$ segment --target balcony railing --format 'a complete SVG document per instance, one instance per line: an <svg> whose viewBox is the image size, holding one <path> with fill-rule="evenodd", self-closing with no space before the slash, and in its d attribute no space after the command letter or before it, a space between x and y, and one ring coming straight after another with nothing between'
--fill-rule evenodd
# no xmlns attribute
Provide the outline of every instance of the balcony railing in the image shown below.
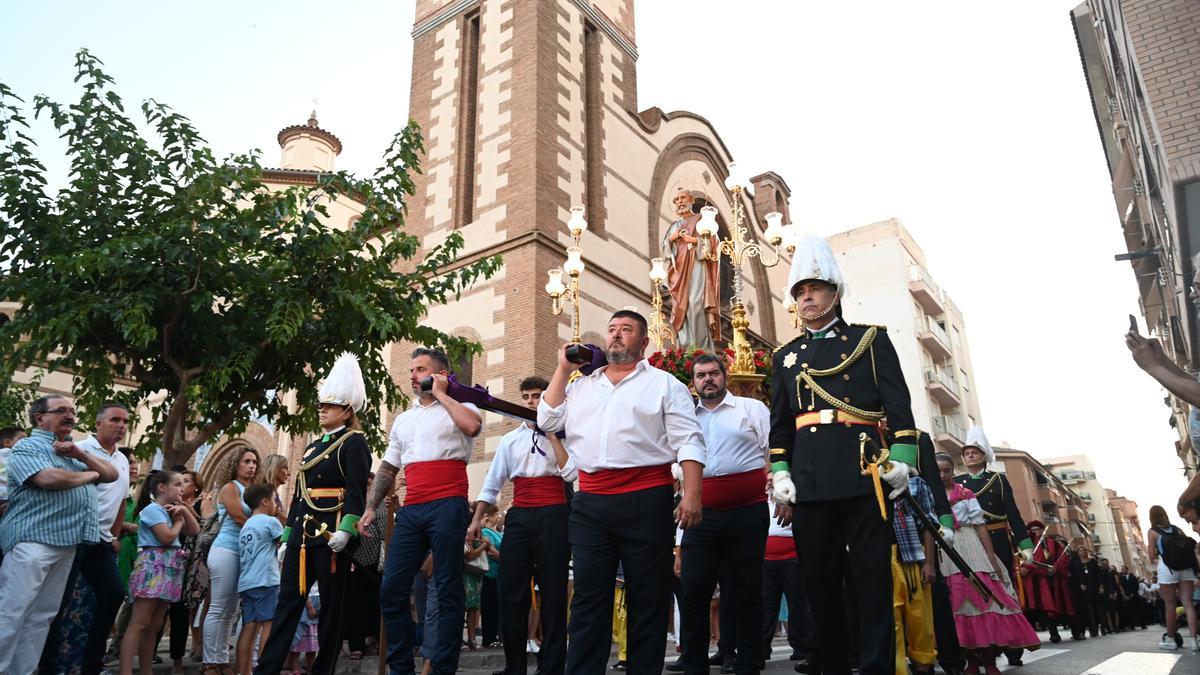
<svg viewBox="0 0 1200 675"><path fill-rule="evenodd" d="M909 288L914 297L927 313L936 315L941 314L945 311L945 300L943 292L937 285L929 274L923 267L914 264L909 266Z"/></svg>
<svg viewBox="0 0 1200 675"><path fill-rule="evenodd" d="M937 359L948 359L952 354L950 343L945 330L931 317L924 316L915 319L915 329L918 338L926 349Z"/></svg>
<svg viewBox="0 0 1200 675"><path fill-rule="evenodd" d="M954 418L947 416L936 416L931 419L933 430L935 435L943 435L948 436L957 441L960 447L965 437L965 432L961 424Z"/></svg>
<svg viewBox="0 0 1200 675"><path fill-rule="evenodd" d="M960 401L961 390L951 371L935 366L924 369L924 375L928 388L941 403L948 405L958 405Z"/></svg>

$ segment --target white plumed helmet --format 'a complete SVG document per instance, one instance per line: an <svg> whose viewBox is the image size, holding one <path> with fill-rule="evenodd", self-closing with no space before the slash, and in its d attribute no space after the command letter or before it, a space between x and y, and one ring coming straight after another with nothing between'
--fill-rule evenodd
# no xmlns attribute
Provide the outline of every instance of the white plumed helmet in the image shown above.
<svg viewBox="0 0 1200 675"><path fill-rule="evenodd" d="M365 386L361 370L356 355L344 351L337 359L319 390L319 403L348 406L360 413L366 404L366 397Z"/></svg>
<svg viewBox="0 0 1200 675"><path fill-rule="evenodd" d="M804 281L817 280L828 283L836 287L840 298L844 298L850 293L833 252L826 239L809 233L799 240L794 250L785 303L792 301L794 297L793 293L796 286Z"/></svg>

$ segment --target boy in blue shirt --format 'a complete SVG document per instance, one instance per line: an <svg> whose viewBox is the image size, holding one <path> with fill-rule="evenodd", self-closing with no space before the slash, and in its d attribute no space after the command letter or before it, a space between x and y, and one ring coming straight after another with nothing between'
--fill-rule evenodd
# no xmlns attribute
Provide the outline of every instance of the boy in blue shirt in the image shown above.
<svg viewBox="0 0 1200 675"><path fill-rule="evenodd" d="M241 675L251 675L253 647L259 642L259 632L264 643L268 638L279 595L280 581L280 567L277 556L277 544L285 529L276 516L277 508L273 486L269 484L254 484L244 490L243 499L252 510L251 516L241 528L239 536L239 550L240 566L238 587L243 613L243 626L237 641L237 672Z"/></svg>

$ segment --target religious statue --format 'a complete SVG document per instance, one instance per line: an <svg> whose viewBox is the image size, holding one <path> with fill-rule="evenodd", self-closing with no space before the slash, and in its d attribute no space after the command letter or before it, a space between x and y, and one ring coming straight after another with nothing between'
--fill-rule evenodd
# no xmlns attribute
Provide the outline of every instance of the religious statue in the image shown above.
<svg viewBox="0 0 1200 675"><path fill-rule="evenodd" d="M681 346L693 345L709 351L714 350L714 342L721 340L719 284L719 262L702 257L703 248L695 229L701 215L693 212L694 198L688 191L680 189L673 199L677 220L667 229L663 245L663 252L668 264L667 287L672 300L670 323L677 336L677 344Z"/></svg>

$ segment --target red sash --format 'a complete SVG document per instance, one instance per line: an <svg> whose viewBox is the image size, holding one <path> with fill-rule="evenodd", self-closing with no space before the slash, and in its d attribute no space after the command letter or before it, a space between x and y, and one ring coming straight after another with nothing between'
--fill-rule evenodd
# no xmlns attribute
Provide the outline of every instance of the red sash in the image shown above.
<svg viewBox="0 0 1200 675"><path fill-rule="evenodd" d="M785 560L797 558L794 539L790 536L768 536L765 551L765 560Z"/></svg>
<svg viewBox="0 0 1200 675"><path fill-rule="evenodd" d="M449 497L460 497L467 498L469 485L466 470L466 463L459 460L432 460L409 464L404 467L406 486L404 505L414 505Z"/></svg>
<svg viewBox="0 0 1200 675"><path fill-rule="evenodd" d="M740 473L704 478L701 496L703 507L721 510L726 510L765 502L767 498L765 490L767 476L763 468Z"/></svg>
<svg viewBox="0 0 1200 675"><path fill-rule="evenodd" d="M670 486L673 482L670 464L616 469L605 469L594 472L579 471L579 486L581 492L604 495L621 494L662 486Z"/></svg>
<svg viewBox="0 0 1200 675"><path fill-rule="evenodd" d="M558 505L566 503L565 482L560 476L554 475L533 477L513 477L514 491L512 506L526 508Z"/></svg>

